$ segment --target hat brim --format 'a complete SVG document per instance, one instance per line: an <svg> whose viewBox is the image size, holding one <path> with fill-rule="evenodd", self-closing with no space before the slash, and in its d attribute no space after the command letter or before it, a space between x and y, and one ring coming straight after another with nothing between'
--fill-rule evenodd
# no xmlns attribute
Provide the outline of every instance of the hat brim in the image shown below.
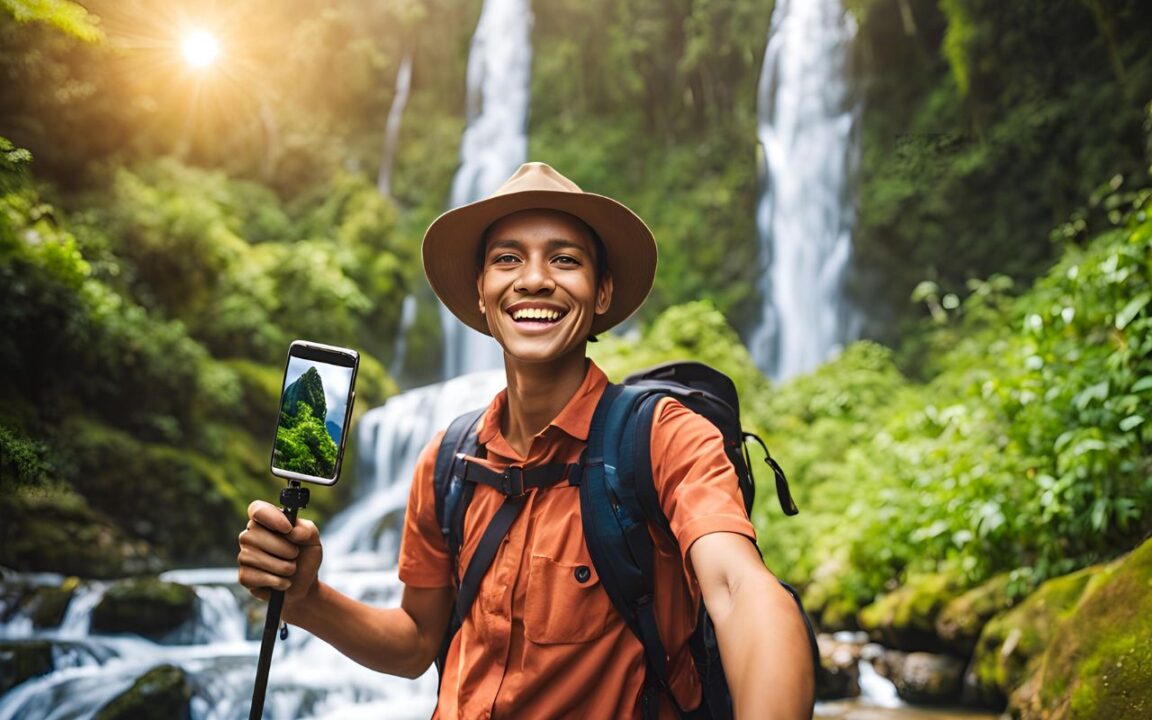
<svg viewBox="0 0 1152 720"><path fill-rule="evenodd" d="M494 222L505 216L522 210L545 209L562 211L580 218L599 235L607 254L607 267L613 281L613 295L609 310L593 319L592 334L605 332L631 316L645 300L653 284L657 262L657 249L652 233L641 219L624 205L608 197L591 193L538 190L528 190L488 198L445 212L430 225L424 237L422 251L425 273L432 288L451 312L465 324L482 333L490 335L485 316L480 312L477 285L477 256L484 231Z"/></svg>

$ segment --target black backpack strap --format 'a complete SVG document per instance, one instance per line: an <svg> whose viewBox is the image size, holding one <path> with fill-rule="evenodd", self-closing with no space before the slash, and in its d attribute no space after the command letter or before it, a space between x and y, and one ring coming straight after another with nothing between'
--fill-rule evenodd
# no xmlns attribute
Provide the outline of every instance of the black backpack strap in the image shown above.
<svg viewBox="0 0 1152 720"><path fill-rule="evenodd" d="M460 578L458 558L463 539L463 519L475 486L465 482L463 475L465 463L456 462L461 455L476 455L479 448L476 429L486 409L480 408L457 417L446 430L436 455L433 481L437 522L446 541L453 561L453 583L458 586Z"/></svg>
<svg viewBox="0 0 1152 720"><path fill-rule="evenodd" d="M650 393L644 388L609 385L595 410L589 432L580 497L585 540L593 563L609 598L644 648L646 667L642 704L645 719L658 717L661 692L676 702L668 689L668 657L655 620L653 577L654 546L637 492L637 483L619 473L620 463L636 465L623 459L635 455L639 439L646 443L647 432L636 432L636 408Z"/></svg>
<svg viewBox="0 0 1152 720"><path fill-rule="evenodd" d="M433 480L437 521L446 542L453 563L452 580L458 596L460 583L459 554L463 539L463 520L475 486L463 481L463 473L459 466L466 464L456 461L463 455L475 455L479 449L476 428L484 412L482 408L457 417L447 428L437 452ZM441 679L450 644L461 624L456 620L455 602L435 663Z"/></svg>
<svg viewBox="0 0 1152 720"><path fill-rule="evenodd" d="M764 462L770 466L773 471L778 499L782 509L786 515L793 516L800 512L791 495L787 479L781 467L771 455L765 443L758 435L748 432L743 433L745 460L748 468L751 469L751 462L747 447L747 440L755 440L763 450L765 455ZM751 507L750 499L746 499L746 504Z"/></svg>
<svg viewBox="0 0 1152 720"><path fill-rule="evenodd" d="M582 473L579 464L550 464L526 469L518 466L510 466L500 473L467 461L464 456L477 456L481 453L476 428L484 410L479 410L459 417L450 424L438 449L434 477L437 518L453 560L453 579L456 589L452 612L436 661L441 678L451 642L468 615L478 593L481 583L506 535L524 506L525 493L530 489L548 487L568 478L571 484L579 484ZM477 484L486 484L505 495L505 500L488 523L464 572L460 572L459 559L463 541L464 518Z"/></svg>

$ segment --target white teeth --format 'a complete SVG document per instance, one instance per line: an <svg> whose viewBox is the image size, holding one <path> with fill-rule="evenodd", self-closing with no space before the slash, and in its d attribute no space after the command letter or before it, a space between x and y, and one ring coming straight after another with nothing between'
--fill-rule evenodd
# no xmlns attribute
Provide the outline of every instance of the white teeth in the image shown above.
<svg viewBox="0 0 1152 720"><path fill-rule="evenodd" d="M535 320L556 321L561 317L561 313L555 310L540 308L529 308L517 310L513 314L514 320Z"/></svg>

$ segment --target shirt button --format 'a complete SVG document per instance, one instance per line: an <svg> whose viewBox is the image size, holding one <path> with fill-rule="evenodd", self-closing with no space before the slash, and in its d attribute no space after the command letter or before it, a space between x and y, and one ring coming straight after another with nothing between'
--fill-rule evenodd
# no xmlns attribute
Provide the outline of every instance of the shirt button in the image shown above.
<svg viewBox="0 0 1152 720"><path fill-rule="evenodd" d="M578 566L574 572L574 577L578 583L585 583L591 578L591 570L586 566Z"/></svg>

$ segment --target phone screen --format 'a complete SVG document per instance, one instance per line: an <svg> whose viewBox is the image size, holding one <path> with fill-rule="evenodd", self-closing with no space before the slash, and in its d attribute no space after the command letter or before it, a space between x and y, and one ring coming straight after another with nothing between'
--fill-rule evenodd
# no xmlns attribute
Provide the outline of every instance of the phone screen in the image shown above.
<svg viewBox="0 0 1152 720"><path fill-rule="evenodd" d="M282 477L329 485L334 484L338 478L355 395L354 388L359 359L358 353L354 350L298 340L291 344L285 372L271 463L272 474Z"/></svg>

